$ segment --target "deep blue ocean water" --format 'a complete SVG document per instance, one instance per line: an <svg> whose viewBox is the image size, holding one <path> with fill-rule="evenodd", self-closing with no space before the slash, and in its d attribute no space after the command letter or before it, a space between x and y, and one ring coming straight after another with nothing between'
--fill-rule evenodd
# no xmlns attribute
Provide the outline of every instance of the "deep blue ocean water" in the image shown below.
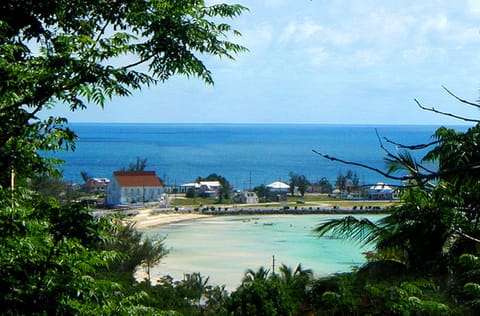
<svg viewBox="0 0 480 316"><path fill-rule="evenodd" d="M380 147L375 130L382 136L404 144L416 144L429 142L437 126L406 126L330 125L284 124L191 124L73 123L69 125L79 136L76 152L57 152L56 156L66 161L62 168L65 181L81 182L80 171L86 171L90 176L111 178L113 172L135 161L137 157L147 158L147 170L153 170L168 184L181 184L194 181L198 176L206 177L213 172L223 176L238 189L243 189L280 180L288 182L290 172L305 175L312 183L324 177L334 183L339 173L351 169L359 175L361 184L371 184L381 181L393 184L400 184L367 170L329 161L312 152L312 149L347 160L359 162L384 169L384 160L385 154ZM394 145L388 145L389 150L396 151Z"/></svg>

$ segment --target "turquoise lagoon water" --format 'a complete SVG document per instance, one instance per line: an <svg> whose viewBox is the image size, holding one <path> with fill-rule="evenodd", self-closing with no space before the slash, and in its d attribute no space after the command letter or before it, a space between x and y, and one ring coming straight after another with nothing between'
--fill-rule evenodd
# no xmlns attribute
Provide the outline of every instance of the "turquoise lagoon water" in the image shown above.
<svg viewBox="0 0 480 316"><path fill-rule="evenodd" d="M261 265L272 270L274 255L276 268L282 263L294 268L300 263L303 268L312 269L317 277L339 272L351 271L352 267L361 265L366 261L362 252L368 250L348 241L326 237L319 238L313 234L312 230L321 222L331 218L342 217L342 215L263 215L261 216L228 216L214 217L171 224L145 230L146 234L156 236L167 236L166 243L171 250L169 255L159 264L152 269L152 278L158 278L164 275L170 275L178 280L183 278L184 273L199 272L209 277L212 284L220 285L225 284L228 289L234 289L239 285L246 269L257 270ZM367 217L375 221L383 215L370 215Z"/></svg>

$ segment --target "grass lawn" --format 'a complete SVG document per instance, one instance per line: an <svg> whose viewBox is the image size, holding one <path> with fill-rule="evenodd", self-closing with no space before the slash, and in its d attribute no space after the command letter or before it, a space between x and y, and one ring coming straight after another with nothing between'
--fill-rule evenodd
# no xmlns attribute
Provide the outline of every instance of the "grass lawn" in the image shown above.
<svg viewBox="0 0 480 316"><path fill-rule="evenodd" d="M325 194L308 194L303 197L299 196L287 196L287 203L289 207L319 207L327 205L331 207L335 207L343 209L350 209L355 207L359 208L380 207L382 208L393 205L397 205L401 203L400 201L381 201L359 200L342 200L331 197ZM237 204L230 200L224 200L220 205L216 199L210 198L202 198L198 197L194 198L187 198L183 196L172 197L170 205L172 207L185 207L200 208L209 206L222 207L230 207L234 206L262 208L276 208L284 206L284 203L270 202L258 204L254 206L249 206L242 204Z"/></svg>

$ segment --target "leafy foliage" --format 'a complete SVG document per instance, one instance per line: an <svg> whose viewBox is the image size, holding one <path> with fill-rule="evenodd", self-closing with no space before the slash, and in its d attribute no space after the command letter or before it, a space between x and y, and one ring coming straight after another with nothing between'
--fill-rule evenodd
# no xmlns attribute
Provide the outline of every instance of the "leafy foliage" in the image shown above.
<svg viewBox="0 0 480 316"><path fill-rule="evenodd" d="M137 314L172 315L176 313L146 306L147 294L141 291L128 293L124 286L130 287L133 281L132 272L137 265L144 264L150 266L162 258L166 253L163 241L143 240L128 227L124 228L115 221L93 218L83 206L69 204L59 205L52 195L62 193L43 190L43 199L30 190L26 195L25 186L37 190L43 186L54 187L51 176L61 176L56 168L62 161L42 157L59 150L74 150L77 137L68 127L66 118L55 117L41 118L42 111L57 106L67 106L72 111L84 109L92 103L102 107L114 96L127 96L134 90L164 81L176 74L199 77L208 84L213 83L212 75L201 59L207 55L230 59L245 48L230 41L228 37L240 34L221 20L238 16L247 9L239 5L216 4L209 6L202 1L177 1L123 0L117 1L11 0L0 3L0 213L1 220L0 235L1 306L3 314L30 314L133 315Z"/></svg>
<svg viewBox="0 0 480 316"><path fill-rule="evenodd" d="M406 172L408 181L402 195L403 203L390 209L389 215L374 223L368 220L351 216L322 223L315 230L321 236L334 235L365 244L372 244L376 248L366 265L346 278L351 283L342 289L343 282L332 288L316 288L323 294L318 298L319 293L313 296L316 303L335 314L350 313L414 315L447 315L452 314L475 315L480 311L479 287L480 277L478 259L480 240L479 223L480 219L479 170L480 163L479 146L480 124L462 132L442 127L435 132L435 141L425 145L407 146L395 144L405 150L393 154L387 150L388 173ZM409 150L423 149L432 146L421 161L417 161ZM425 161L438 166L438 170L432 170L424 166ZM426 281L422 285L411 280L420 276Z"/></svg>
<svg viewBox="0 0 480 316"><path fill-rule="evenodd" d="M244 279L241 286L234 291L226 302L225 307L229 315L292 315L303 314L307 311L303 303L308 288L313 278L312 271L303 269L300 265L294 270L282 264L279 274L271 273L269 270L262 267L255 271L250 269L246 271Z"/></svg>
<svg viewBox="0 0 480 316"><path fill-rule="evenodd" d="M12 208L3 204L0 210L2 223L0 227L1 241L0 250L1 288L0 293L3 312L7 314L77 314L83 311L106 310L106 306L126 304L127 296L115 294L118 290L118 285L110 281L93 277L97 269L105 268L107 264L118 256L117 252L96 250L93 245L102 240L111 223L93 218L82 205L58 206L38 200L24 200L24 206Z"/></svg>
<svg viewBox="0 0 480 316"><path fill-rule="evenodd" d="M0 3L0 185L7 188L10 184L10 174L15 173L19 182L38 173L56 174L54 168L59 161L41 158L42 152L75 149L76 134L66 126L66 118L52 117L41 119L39 115L43 110L58 106L67 106L73 111L86 108L91 103L104 107L106 101L114 96L128 96L134 90L164 81L176 74L199 77L208 84L213 83L212 75L200 58L208 55L230 59L247 49L229 40L229 36L236 36L240 33L220 20L236 17L247 9L239 5L216 4L209 6L202 1L152 0L86 1L46 0L41 2L33 0L10 0Z"/></svg>

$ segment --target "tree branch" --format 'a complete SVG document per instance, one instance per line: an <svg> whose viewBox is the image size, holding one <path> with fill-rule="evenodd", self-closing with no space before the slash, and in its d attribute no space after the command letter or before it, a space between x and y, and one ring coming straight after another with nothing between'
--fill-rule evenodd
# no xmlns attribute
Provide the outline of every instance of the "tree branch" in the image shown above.
<svg viewBox="0 0 480 316"><path fill-rule="evenodd" d="M474 103L460 98L454 94L444 86L442 84L442 88L448 92L446 93L448 93L456 99L462 103L473 106L473 107L480 108L480 104Z"/></svg>
<svg viewBox="0 0 480 316"><path fill-rule="evenodd" d="M98 43L103 35L105 34L105 31L107 27L110 23L111 22L107 19L105 22L105 23L101 29L100 30L94 41L95 44L94 45Z"/></svg>
<svg viewBox="0 0 480 316"><path fill-rule="evenodd" d="M146 62L155 56L154 52L153 54L151 54L145 58L138 60L139 61L124 66L120 68L122 69L128 69L137 66Z"/></svg>
<svg viewBox="0 0 480 316"><path fill-rule="evenodd" d="M413 150L417 150L424 149L436 144L440 143L440 141L439 140L433 141L429 143L414 145L405 145L395 142L384 136L383 138L386 142L394 145L400 148L404 149Z"/></svg>
<svg viewBox="0 0 480 316"><path fill-rule="evenodd" d="M432 173L434 172L430 170L420 164L419 164L414 160L412 160L412 164L408 164L406 160L398 156L391 153L383 144L380 137L377 129L375 129L376 135L380 145L381 149L386 153L389 158L401 164L406 167L414 179L415 178L420 174L418 169L422 169L428 173Z"/></svg>
<svg viewBox="0 0 480 316"><path fill-rule="evenodd" d="M416 180L420 180L427 181L436 179L440 177L467 171L471 170L480 169L480 164L477 163L466 165L459 167L436 172L432 172L428 174L417 173L416 176L408 175L400 177L398 176L394 176L381 170L377 168L372 167L368 165L360 163L348 161L324 154L312 149L313 152L329 160L339 162L344 164L356 166L373 171L384 176L385 177L394 180L403 181Z"/></svg>
<svg viewBox="0 0 480 316"><path fill-rule="evenodd" d="M421 109L424 110L436 113L442 115L465 121L468 122L480 123L480 120L472 119L459 116L451 113L439 111L432 107L433 108L428 108L424 106L422 106L420 102L416 99L414 99L414 100Z"/></svg>
<svg viewBox="0 0 480 316"><path fill-rule="evenodd" d="M454 231L461 236L466 238L477 243L480 243L480 240L469 235L464 233L457 229L457 230Z"/></svg>
<svg viewBox="0 0 480 316"><path fill-rule="evenodd" d="M312 149L313 152L329 160L339 162L344 164L356 166L370 170L380 174L387 178L388 178L401 181L412 180L415 178L411 176L405 176L399 177L391 175L377 168L375 168L365 164L349 161L348 161L331 156L327 154L322 153Z"/></svg>

